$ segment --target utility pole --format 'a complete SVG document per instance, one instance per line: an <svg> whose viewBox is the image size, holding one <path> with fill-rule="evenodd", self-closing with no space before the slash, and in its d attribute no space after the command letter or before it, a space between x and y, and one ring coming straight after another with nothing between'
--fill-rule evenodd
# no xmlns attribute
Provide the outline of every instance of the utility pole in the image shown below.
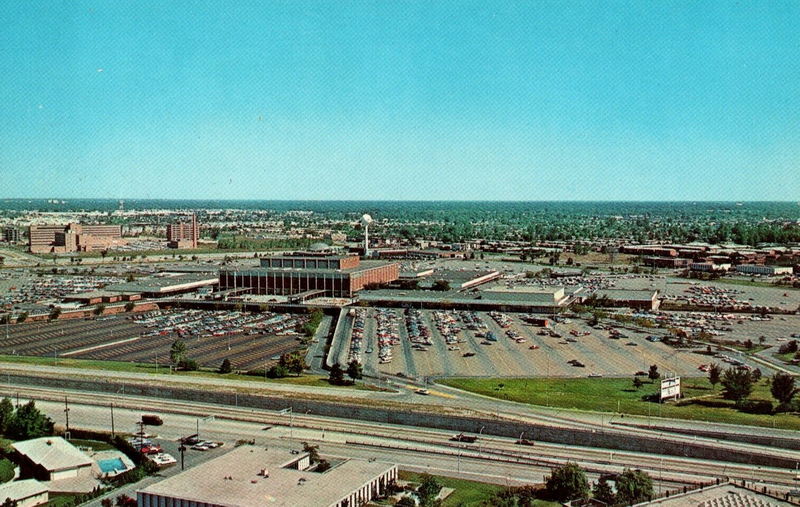
<svg viewBox="0 0 800 507"><path fill-rule="evenodd" d="M66 430L65 435L68 440L70 435L69 422L69 415L70 409L69 409L67 396L65 396L65 407L64 411L66 419Z"/></svg>

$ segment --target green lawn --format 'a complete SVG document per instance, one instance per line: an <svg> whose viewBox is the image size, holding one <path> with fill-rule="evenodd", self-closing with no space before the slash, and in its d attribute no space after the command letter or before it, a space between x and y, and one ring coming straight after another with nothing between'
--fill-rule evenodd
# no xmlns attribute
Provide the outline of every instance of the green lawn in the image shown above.
<svg viewBox="0 0 800 507"><path fill-rule="evenodd" d="M754 281L743 279L720 278L712 281L727 284L746 286L761 287L776 288L784 290L799 290L791 286L785 285L776 285L770 282L760 281Z"/></svg>
<svg viewBox="0 0 800 507"><path fill-rule="evenodd" d="M795 358L795 353L790 353L780 354L776 353L772 356L778 359L787 363L788 363L793 359Z"/></svg>
<svg viewBox="0 0 800 507"><path fill-rule="evenodd" d="M436 476L444 487L452 488L455 490L442 502L442 507L477 507L482 505L494 497L494 495L504 490L503 486L447 477L441 476ZM400 470L399 473L399 479L419 483L422 474ZM534 504L536 507L555 506L560 504L542 501L538 501Z"/></svg>
<svg viewBox="0 0 800 507"><path fill-rule="evenodd" d="M9 460L3 457L0 461L0 483L4 483L9 481L13 479L14 475L14 464Z"/></svg>
<svg viewBox="0 0 800 507"><path fill-rule="evenodd" d="M60 507L69 505L73 505L74 500L81 495L66 494L62 494L54 495L49 495L49 500L46 507Z"/></svg>
<svg viewBox="0 0 800 507"><path fill-rule="evenodd" d="M95 369L111 371L142 373L154 375L168 375L178 377L203 377L224 380L238 380L264 384L275 383L335 388L340 389L375 390L370 386L362 384L335 386L328 383L327 377L318 375L303 375L298 377L292 376L276 379L266 379L258 376L234 374L228 374L222 375L211 370L169 372L166 366L157 367L153 364L125 362L121 361L108 361L60 358L57 361L51 357L4 355L0 355L0 362L4 362L65 367L81 369Z"/></svg>
<svg viewBox="0 0 800 507"><path fill-rule="evenodd" d="M733 402L722 399L720 385L713 389L706 378L684 378L682 382L685 399L678 405L673 402L659 404L642 400L642 396L654 393L658 390L657 384L645 383L639 390L633 389L632 378L585 378L563 379L522 378L510 379L486 379L455 378L439 381L446 385L496 398L536 405L601 412L647 415L657 416L659 412L665 417L800 430L800 418L792 414L761 415L742 412L733 408ZM756 387L750 399L774 401L771 397L768 386L763 379Z"/></svg>

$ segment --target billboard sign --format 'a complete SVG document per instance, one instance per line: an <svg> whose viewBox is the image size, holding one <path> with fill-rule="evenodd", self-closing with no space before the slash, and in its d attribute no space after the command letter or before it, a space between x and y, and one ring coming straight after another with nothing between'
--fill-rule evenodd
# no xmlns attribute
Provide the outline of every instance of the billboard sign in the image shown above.
<svg viewBox="0 0 800 507"><path fill-rule="evenodd" d="M674 398L676 399L680 397L681 391L680 377L673 377L671 378L662 378L661 383L660 398L662 401L667 399Z"/></svg>

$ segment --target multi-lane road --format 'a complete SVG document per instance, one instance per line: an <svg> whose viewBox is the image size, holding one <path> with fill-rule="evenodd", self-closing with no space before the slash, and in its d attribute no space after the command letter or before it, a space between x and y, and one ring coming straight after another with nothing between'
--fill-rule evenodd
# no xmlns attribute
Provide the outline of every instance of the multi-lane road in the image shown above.
<svg viewBox="0 0 800 507"><path fill-rule="evenodd" d="M600 473L621 471L623 467L636 467L647 471L658 480L660 487L675 490L684 484L730 478L756 482L774 488L789 488L795 478L792 470L715 461L536 442L533 447L516 445L513 439L482 435L474 445L451 442L452 433L446 431L322 417L308 414L280 414L274 411L230 407L147 398L11 386L2 386L0 394L19 395L24 399L32 398L59 424L64 425L64 395L70 398L70 426L109 431L111 424L110 405L114 402L116 430L133 430L135 421L145 412L159 412L167 423L158 430L163 438L174 439L200 429L202 437L233 443L240 439L256 439L259 444L297 447L302 440L321 444L322 452L329 455L387 459L396 462L404 469L450 475L504 484L539 483L552 467L569 460L579 462L595 479Z"/></svg>

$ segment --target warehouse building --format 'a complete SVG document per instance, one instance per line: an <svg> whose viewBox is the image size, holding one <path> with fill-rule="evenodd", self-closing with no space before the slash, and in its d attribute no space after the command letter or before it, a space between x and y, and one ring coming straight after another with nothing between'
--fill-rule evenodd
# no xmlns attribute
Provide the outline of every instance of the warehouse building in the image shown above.
<svg viewBox="0 0 800 507"><path fill-rule="evenodd" d="M397 479L398 471L395 464L353 459L346 460L321 473L310 470L309 453L292 454L284 450L259 448L245 444L225 454L149 486L137 492L138 507L185 506L219 506L240 507L262 505L281 507L305 506L312 507L352 507L365 504L386 492L388 486Z"/></svg>
<svg viewBox="0 0 800 507"><path fill-rule="evenodd" d="M297 252L293 254L269 257L260 260L260 267L248 268L222 268L219 274L220 290L239 290L244 289L253 294L291 295L312 291L321 291L325 296L340 297L351 297L362 288L385 285L398 279L400 266L396 263L377 261L363 261L357 256L331 254L327 252Z"/></svg>
<svg viewBox="0 0 800 507"><path fill-rule="evenodd" d="M656 290L636 290L614 289L603 289L595 292L596 297L600 300L606 302L607 306L612 307L623 307L647 310L657 310L660 304L658 297L659 292Z"/></svg>
<svg viewBox="0 0 800 507"><path fill-rule="evenodd" d="M735 266L735 270L740 273L764 275L769 276L793 274L793 267L775 266L771 266L748 264Z"/></svg>

